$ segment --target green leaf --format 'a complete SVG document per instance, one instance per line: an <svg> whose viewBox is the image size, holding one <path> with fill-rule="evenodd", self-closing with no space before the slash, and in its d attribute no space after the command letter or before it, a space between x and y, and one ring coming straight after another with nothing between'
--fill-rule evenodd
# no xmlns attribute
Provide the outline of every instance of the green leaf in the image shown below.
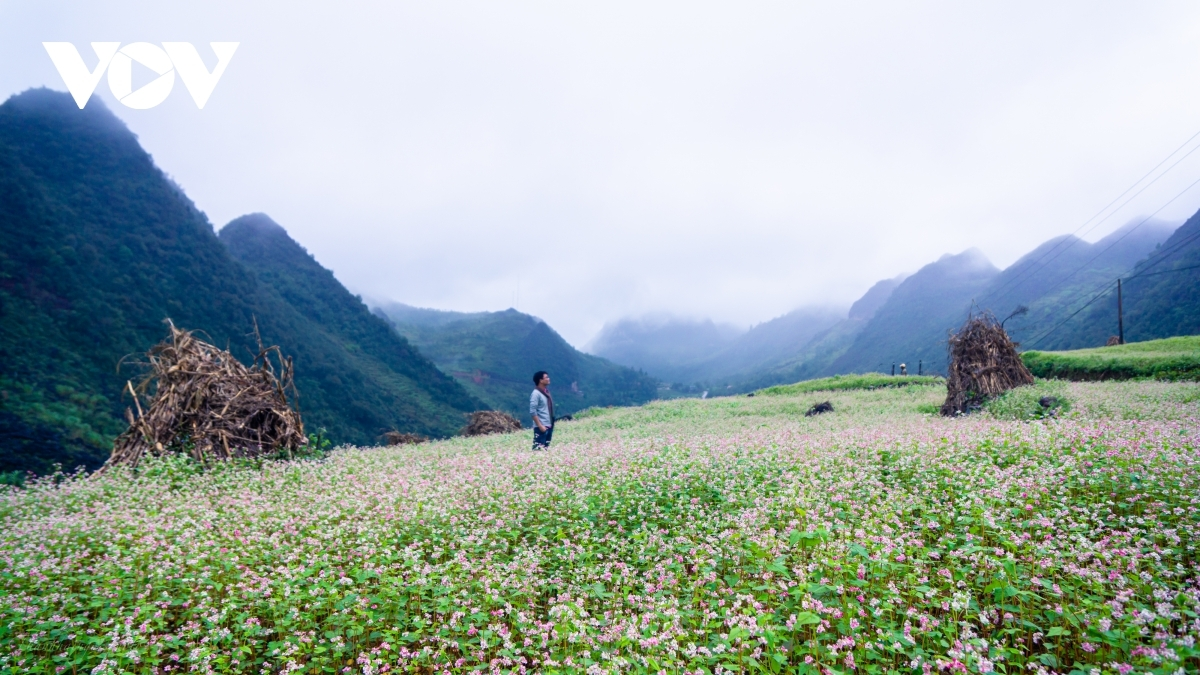
<svg viewBox="0 0 1200 675"><path fill-rule="evenodd" d="M805 611L807 612L802 612L796 615L796 625L807 625L820 623L821 619L815 613Z"/></svg>

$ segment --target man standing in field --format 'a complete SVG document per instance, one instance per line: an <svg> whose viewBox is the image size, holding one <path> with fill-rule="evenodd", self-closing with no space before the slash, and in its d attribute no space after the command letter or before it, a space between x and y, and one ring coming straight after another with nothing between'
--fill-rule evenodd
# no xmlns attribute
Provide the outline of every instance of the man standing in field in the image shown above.
<svg viewBox="0 0 1200 675"><path fill-rule="evenodd" d="M533 381L536 387L531 393L530 402L530 411L535 428L534 432L533 451L547 449L551 441L554 421L553 400L548 390L550 378L546 371L538 371L533 376Z"/></svg>

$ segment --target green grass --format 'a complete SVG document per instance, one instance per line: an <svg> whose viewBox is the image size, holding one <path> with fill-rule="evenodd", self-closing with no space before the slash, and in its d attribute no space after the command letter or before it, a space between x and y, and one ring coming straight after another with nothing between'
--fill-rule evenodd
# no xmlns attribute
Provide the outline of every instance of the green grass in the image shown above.
<svg viewBox="0 0 1200 675"><path fill-rule="evenodd" d="M758 391L757 394L770 396L779 395L792 395L816 391L826 391L899 387L913 385L934 385L944 383L943 378L936 376L891 376L879 373L841 375L798 382L793 384L772 386Z"/></svg>
<svg viewBox="0 0 1200 675"><path fill-rule="evenodd" d="M1067 386L1065 382L1054 380L1038 380L1035 384L1015 388L987 402L984 406L984 410L997 419L1016 420L1031 420L1058 417L1070 411L1072 406L1067 391ZM1048 404L1043 406L1042 400Z"/></svg>
<svg viewBox="0 0 1200 675"><path fill-rule="evenodd" d="M1200 380L1200 336L1184 336L1106 347L1058 352L1027 351L1021 355L1025 364L1036 377L1084 381L1147 378L1170 380Z"/></svg>

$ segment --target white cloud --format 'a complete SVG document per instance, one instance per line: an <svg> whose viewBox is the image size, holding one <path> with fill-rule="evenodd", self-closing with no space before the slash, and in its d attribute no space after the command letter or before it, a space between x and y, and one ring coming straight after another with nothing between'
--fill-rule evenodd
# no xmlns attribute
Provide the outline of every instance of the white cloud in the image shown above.
<svg viewBox="0 0 1200 675"><path fill-rule="evenodd" d="M40 41L240 41L239 51L202 112L181 90L153 111L129 111L97 91L218 226L246 212L266 211L358 293L447 309L501 309L514 304L546 319L576 345L585 343L605 320L663 310L749 325L806 303L849 303L875 281L976 245L1001 267L1053 235L1070 232L1197 129L1200 8L1190 3L819 4L779 3L440 3L316 4L95 2L68 5L0 4L0 95L42 85L63 89ZM1199 152L1088 237L1095 240L1135 215L1152 211L1200 175ZM1200 206L1200 193L1183 198L1160 217L1181 219Z"/></svg>

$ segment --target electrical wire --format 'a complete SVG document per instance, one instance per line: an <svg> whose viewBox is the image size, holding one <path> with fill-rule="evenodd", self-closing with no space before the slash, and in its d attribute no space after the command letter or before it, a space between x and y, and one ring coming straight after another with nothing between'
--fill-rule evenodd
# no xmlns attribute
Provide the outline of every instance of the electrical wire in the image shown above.
<svg viewBox="0 0 1200 675"><path fill-rule="evenodd" d="M1064 238L1032 262L1024 270L984 297L980 302L985 302L998 294L1011 284L1026 281L1034 272L1039 271L1067 250L1079 239ZM1187 145L1200 136L1199 130L1103 208L1083 223L1067 237L1079 235L1081 230L1111 207L1156 171ZM1200 148L1199 144L1190 150L1182 157L1106 216L1081 234L1085 235L1089 233L1172 170L1181 162ZM1032 268L1052 253L1056 254L1036 269ZM1056 251L1061 246L1061 250Z"/></svg>
<svg viewBox="0 0 1200 675"><path fill-rule="evenodd" d="M1163 262L1172 255L1181 251L1189 244L1200 239L1200 232L1197 233L1175 244L1168 250L1159 252L1158 259L1150 263L1138 272L1123 281L1128 281L1143 276L1150 276L1200 268L1198 265L1152 273L1146 271ZM1034 345L1064 325L1089 306L1112 290L1116 283L1115 281L1110 281L1094 296L1085 304L1062 321L1030 341L1030 346Z"/></svg>
<svg viewBox="0 0 1200 675"><path fill-rule="evenodd" d="M1198 184L1200 184L1200 179L1197 179L1140 222L1087 261L1078 267L1065 277L1056 282L1042 292L1043 296L1054 290L1086 268L1143 225Z"/></svg>

